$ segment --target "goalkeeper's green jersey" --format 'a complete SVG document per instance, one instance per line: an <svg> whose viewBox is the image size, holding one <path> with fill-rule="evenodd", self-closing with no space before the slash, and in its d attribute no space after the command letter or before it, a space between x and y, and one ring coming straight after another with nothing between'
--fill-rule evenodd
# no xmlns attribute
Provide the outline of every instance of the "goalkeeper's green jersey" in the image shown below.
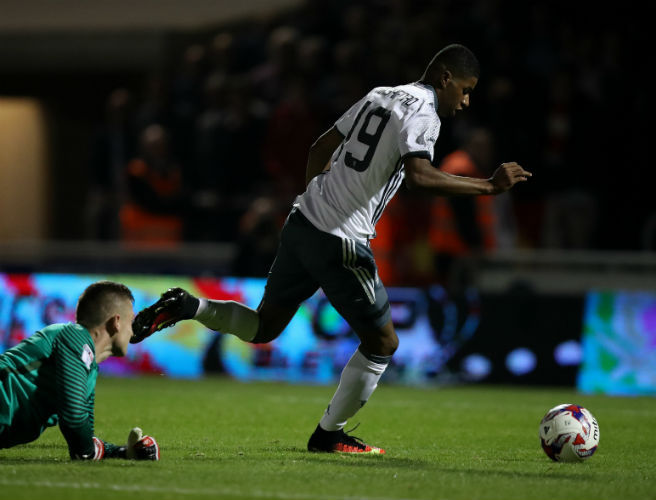
<svg viewBox="0 0 656 500"><path fill-rule="evenodd" d="M94 409L95 387L98 371L95 355L95 346L89 331L79 324L69 323L49 325L0 355L0 449L35 440L48 427L58 424L68 444L71 456L93 456Z"/></svg>

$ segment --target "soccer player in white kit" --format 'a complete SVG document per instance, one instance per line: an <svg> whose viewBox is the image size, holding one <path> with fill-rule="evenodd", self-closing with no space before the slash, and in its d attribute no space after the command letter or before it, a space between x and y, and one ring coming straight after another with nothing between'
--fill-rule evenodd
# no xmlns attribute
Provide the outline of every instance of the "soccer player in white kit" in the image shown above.
<svg viewBox="0 0 656 500"><path fill-rule="evenodd" d="M515 162L503 163L488 180L454 176L433 167L431 162L442 119L451 117L468 106L479 76L479 64L474 54L463 45L451 44L439 51L431 61L419 81L395 87L377 87L352 106L310 149L306 174L307 188L296 200L281 233L279 249L268 276L263 298L256 311L236 302L199 299L179 288L170 289L155 303L139 313L133 326L133 343L139 342L154 332L184 319L194 319L213 330L234 335L249 343L267 343L278 337L304 301L321 287L333 306L348 322L362 342L344 368L336 391L308 443L309 451L327 452L383 454L385 450L369 445L343 431L345 424L369 399L398 346L398 339L391 319L387 293L377 274L376 264L368 243L375 235L375 225L387 204L404 180L408 188L440 195L466 195L499 194L532 175Z"/></svg>

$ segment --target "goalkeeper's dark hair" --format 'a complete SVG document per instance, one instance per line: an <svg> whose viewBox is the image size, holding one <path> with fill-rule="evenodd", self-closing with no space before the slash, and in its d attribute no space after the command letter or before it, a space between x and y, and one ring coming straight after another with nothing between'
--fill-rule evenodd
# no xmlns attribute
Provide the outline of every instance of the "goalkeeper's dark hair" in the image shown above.
<svg viewBox="0 0 656 500"><path fill-rule="evenodd" d="M451 72L455 78L465 78L474 77L479 78L480 74L480 63L472 51L464 45L458 44L450 44L441 49L433 58L428 65L422 77L422 81L434 81L436 76L447 70Z"/></svg>
<svg viewBox="0 0 656 500"><path fill-rule="evenodd" d="M76 309L76 322L87 328L93 328L103 323L116 312L120 299L126 299L134 304L134 298L132 293L128 287L122 284L110 281L99 281L88 286L79 297Z"/></svg>

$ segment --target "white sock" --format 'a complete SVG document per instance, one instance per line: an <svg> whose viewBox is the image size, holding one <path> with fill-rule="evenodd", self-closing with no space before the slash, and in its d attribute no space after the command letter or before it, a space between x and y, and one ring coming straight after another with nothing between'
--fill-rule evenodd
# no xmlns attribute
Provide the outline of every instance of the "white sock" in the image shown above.
<svg viewBox="0 0 656 500"><path fill-rule="evenodd" d="M354 415L367 401L377 386L379 380L386 368L388 363L377 363L368 359L358 349L343 369L338 387L320 422L320 427L327 431L334 431L342 429L346 424L347 419Z"/></svg>
<svg viewBox="0 0 656 500"><path fill-rule="evenodd" d="M212 300L200 298L200 303L194 319L213 330L234 335L243 340L249 342L256 336L259 324L259 314L254 310L244 305L234 301L228 301Z"/></svg>

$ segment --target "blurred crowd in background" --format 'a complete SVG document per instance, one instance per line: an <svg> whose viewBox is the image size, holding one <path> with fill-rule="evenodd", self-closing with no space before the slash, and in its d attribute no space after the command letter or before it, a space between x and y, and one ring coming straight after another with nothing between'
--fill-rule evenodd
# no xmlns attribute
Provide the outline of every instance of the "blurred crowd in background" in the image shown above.
<svg viewBox="0 0 656 500"><path fill-rule="evenodd" d="M464 261L483 252L520 248L655 250L656 213L643 180L646 144L641 137L647 87L635 80L648 63L634 52L632 23L595 15L583 4L485 1L435 2L418 0L322 1L308 0L300 9L221 28L171 54L171 64L158 73L145 75L140 84L118 87L107 95L104 124L99 123L89 159L92 188L86 206L88 238L174 246L182 242L238 242L235 275L264 276L273 260L279 230L295 196L304 190L304 174L308 150L313 141L372 87L416 82L434 53L448 43L459 42L471 47L481 61L481 79L471 97L471 108L454 121L444 122L435 153L435 166L455 174L486 177L503 161L516 161L535 174L529 182L502 196L465 199L418 198L401 189L378 225L378 236L372 243L383 280L390 284L447 280L454 260Z"/></svg>

